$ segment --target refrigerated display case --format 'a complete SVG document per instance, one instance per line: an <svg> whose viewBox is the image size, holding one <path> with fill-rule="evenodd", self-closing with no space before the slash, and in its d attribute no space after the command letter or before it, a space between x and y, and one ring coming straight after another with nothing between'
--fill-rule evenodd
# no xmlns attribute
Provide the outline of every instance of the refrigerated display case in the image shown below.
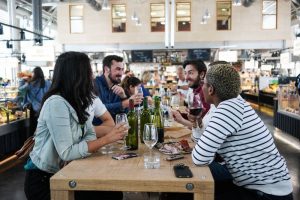
<svg viewBox="0 0 300 200"><path fill-rule="evenodd" d="M274 126L278 128L299 139L300 139L300 110L299 106L300 102L300 98L298 94L297 93L294 82L290 82L292 83L284 85L279 85L278 91L277 98L275 102L274 115Z"/></svg>

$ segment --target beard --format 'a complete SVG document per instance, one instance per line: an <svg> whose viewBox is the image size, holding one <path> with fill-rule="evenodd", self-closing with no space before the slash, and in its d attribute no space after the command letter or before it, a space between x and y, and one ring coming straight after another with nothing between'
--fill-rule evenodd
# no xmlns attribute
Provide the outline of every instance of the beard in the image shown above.
<svg viewBox="0 0 300 200"><path fill-rule="evenodd" d="M109 73L108 77L113 84L117 84L121 83L121 77L122 76L116 76L115 80L111 75L111 73ZM119 79L116 78L120 77Z"/></svg>
<svg viewBox="0 0 300 200"><path fill-rule="evenodd" d="M189 83L189 86L190 88L195 89L199 87L200 85L201 80L199 76L198 76L196 80L190 85Z"/></svg>

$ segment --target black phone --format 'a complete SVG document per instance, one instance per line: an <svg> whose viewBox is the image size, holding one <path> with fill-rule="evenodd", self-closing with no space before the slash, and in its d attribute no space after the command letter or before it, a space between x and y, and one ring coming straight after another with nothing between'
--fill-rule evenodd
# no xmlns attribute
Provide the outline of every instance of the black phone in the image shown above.
<svg viewBox="0 0 300 200"><path fill-rule="evenodd" d="M175 165L173 168L175 175L178 178L192 178L193 176L193 175L189 167L183 164L177 164L179 165Z"/></svg>

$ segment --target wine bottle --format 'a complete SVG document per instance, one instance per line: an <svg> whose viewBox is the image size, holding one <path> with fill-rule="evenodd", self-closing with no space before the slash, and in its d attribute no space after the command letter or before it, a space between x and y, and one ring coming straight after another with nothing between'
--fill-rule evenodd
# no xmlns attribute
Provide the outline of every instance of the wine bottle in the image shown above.
<svg viewBox="0 0 300 200"><path fill-rule="evenodd" d="M129 111L127 115L128 121L128 123L130 127L128 131L128 135L126 139L127 146L129 146L129 150L137 150L138 148L138 119L136 113L135 115L134 106L134 101L135 100L131 99L129 101Z"/></svg>
<svg viewBox="0 0 300 200"><path fill-rule="evenodd" d="M148 108L148 101L147 97L144 97L143 102L143 110L140 116L140 139L141 143L144 143L143 138L144 125L151 122L151 113L149 109Z"/></svg>
<svg viewBox="0 0 300 200"><path fill-rule="evenodd" d="M160 99L157 95L154 99L155 108L154 109L154 114L152 122L153 123L156 125L158 134L158 143L163 143L164 141L164 125L163 121L162 112L160 108Z"/></svg>

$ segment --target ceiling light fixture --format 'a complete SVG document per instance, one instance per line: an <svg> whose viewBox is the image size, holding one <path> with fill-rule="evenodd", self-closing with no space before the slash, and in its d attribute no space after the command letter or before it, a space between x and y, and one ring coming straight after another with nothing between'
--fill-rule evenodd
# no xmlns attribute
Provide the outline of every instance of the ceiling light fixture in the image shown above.
<svg viewBox="0 0 300 200"><path fill-rule="evenodd" d="M207 24L207 19L203 17L202 18L202 19L200 23L200 24L205 25L203 24Z"/></svg>
<svg viewBox="0 0 300 200"><path fill-rule="evenodd" d="M0 35L3 35L3 26L0 22Z"/></svg>
<svg viewBox="0 0 300 200"><path fill-rule="evenodd" d="M20 31L20 40L25 40L26 38L25 37L25 33L23 29Z"/></svg>
<svg viewBox="0 0 300 200"><path fill-rule="evenodd" d="M212 16L211 15L208 9L207 10L206 8L205 13L203 17L206 19L208 19Z"/></svg>
<svg viewBox="0 0 300 200"><path fill-rule="evenodd" d="M130 18L134 21L137 21L138 19L138 15L137 17L136 11L134 11L132 17Z"/></svg>
<svg viewBox="0 0 300 200"><path fill-rule="evenodd" d="M241 0L233 0L232 2L233 6L241 6L242 5Z"/></svg>
<svg viewBox="0 0 300 200"><path fill-rule="evenodd" d="M102 10L110 10L109 3L108 5L108 0L103 0L102 6Z"/></svg>

